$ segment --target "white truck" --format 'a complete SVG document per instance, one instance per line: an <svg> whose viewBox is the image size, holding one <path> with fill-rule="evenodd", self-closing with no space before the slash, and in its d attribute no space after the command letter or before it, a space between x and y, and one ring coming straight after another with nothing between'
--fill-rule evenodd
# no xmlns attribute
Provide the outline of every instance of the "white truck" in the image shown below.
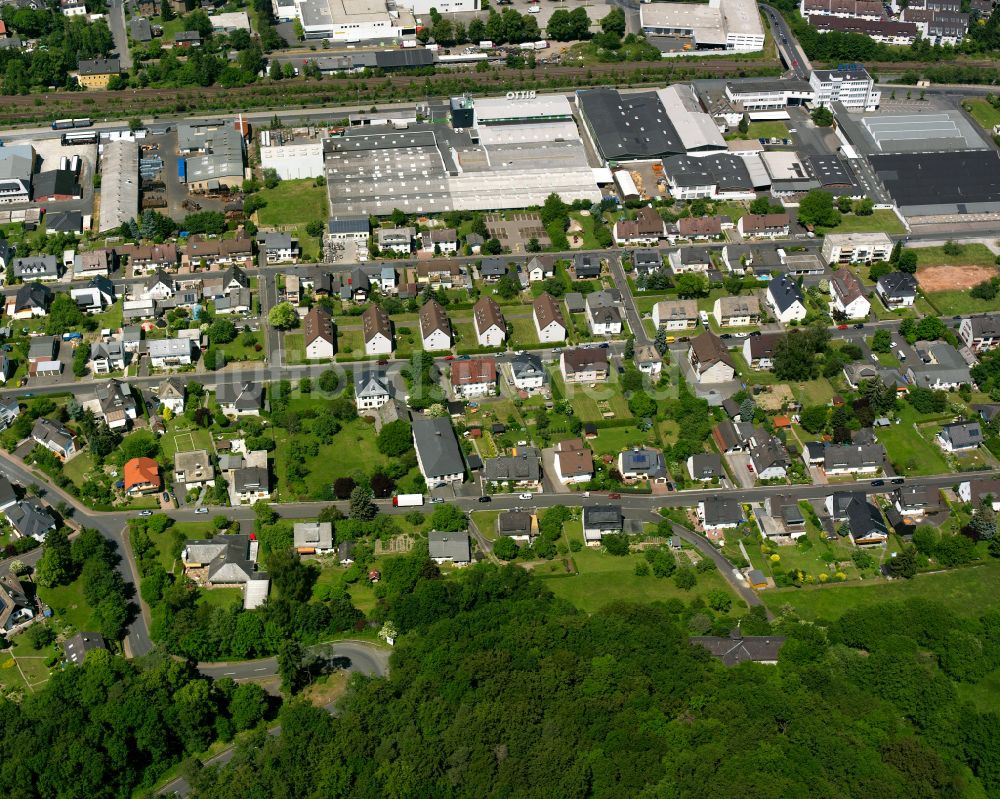
<svg viewBox="0 0 1000 799"><path fill-rule="evenodd" d="M394 507L418 507L424 505L424 499L422 494L402 494L392 497L392 503Z"/></svg>

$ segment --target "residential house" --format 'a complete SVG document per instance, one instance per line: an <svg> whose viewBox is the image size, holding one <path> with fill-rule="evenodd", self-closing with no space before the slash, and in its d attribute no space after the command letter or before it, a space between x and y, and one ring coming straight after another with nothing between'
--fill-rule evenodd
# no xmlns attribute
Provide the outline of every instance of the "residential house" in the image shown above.
<svg viewBox="0 0 1000 799"><path fill-rule="evenodd" d="M971 504L975 509L985 502L989 503L995 511L1000 512L1000 478L989 477L987 478L973 478L959 483L958 496L964 503Z"/></svg>
<svg viewBox="0 0 1000 799"><path fill-rule="evenodd" d="M454 360L451 365L451 385L453 394L456 398L467 399L484 396L490 396L496 394L497 382L496 359L491 356L464 360Z"/></svg>
<svg viewBox="0 0 1000 799"><path fill-rule="evenodd" d="M748 452L756 441L764 441L769 437L767 432L762 428L756 426L749 422L734 422L730 420L726 420L713 427L713 438L720 451L726 454L737 452Z"/></svg>
<svg viewBox="0 0 1000 799"><path fill-rule="evenodd" d="M977 412L981 419L988 424L1000 416L1000 403L987 403L985 404L975 404L971 406L973 410Z"/></svg>
<svg viewBox="0 0 1000 799"><path fill-rule="evenodd" d="M626 482L642 480L659 483L666 483L668 475L665 460L661 451L650 448L637 446L619 453L617 460L619 471Z"/></svg>
<svg viewBox="0 0 1000 799"><path fill-rule="evenodd" d="M789 454L780 440L774 437L769 437L759 440L755 439L749 450L750 462L759 480L784 479L790 464Z"/></svg>
<svg viewBox="0 0 1000 799"><path fill-rule="evenodd" d="M564 350L560 357L560 370L566 383L588 383L603 382L607 379L609 371L608 350L600 347L583 347Z"/></svg>
<svg viewBox="0 0 1000 799"><path fill-rule="evenodd" d="M226 295L215 300L215 311L216 315L247 314L252 310L252 295L250 289L246 288L239 288L231 291Z"/></svg>
<svg viewBox="0 0 1000 799"><path fill-rule="evenodd" d="M718 496L712 496L698 503L697 510L697 515L707 533L719 535L725 530L737 527L744 522L743 510L739 502L733 498Z"/></svg>
<svg viewBox="0 0 1000 799"><path fill-rule="evenodd" d="M622 334L621 296L617 290L603 290L588 294L586 298L586 317L592 334L606 336Z"/></svg>
<svg viewBox="0 0 1000 799"><path fill-rule="evenodd" d="M58 280L61 275L61 266L55 255L41 255L18 257L14 258L12 265L13 274L15 278L26 283L32 281L41 281L45 282Z"/></svg>
<svg viewBox="0 0 1000 799"><path fill-rule="evenodd" d="M583 507L583 533L585 543L589 546L598 546L605 535L622 533L624 525L624 519L621 505L588 505Z"/></svg>
<svg viewBox="0 0 1000 799"><path fill-rule="evenodd" d="M590 253L583 253L579 252L574 255L574 274L576 280L600 278L602 269L601 260L598 255Z"/></svg>
<svg viewBox="0 0 1000 799"><path fill-rule="evenodd" d="M736 373L735 363L719 337L710 332L706 331L691 340L688 352L688 360L699 383L721 383L733 380Z"/></svg>
<svg viewBox="0 0 1000 799"><path fill-rule="evenodd" d="M127 460L123 467L123 479L125 493L129 495L139 495L158 492L162 486L162 482L159 472L159 464L154 459L146 457L140 457Z"/></svg>
<svg viewBox="0 0 1000 799"><path fill-rule="evenodd" d="M696 301L691 299L682 300L674 299L656 303L652 310L652 318L654 326L658 329L663 326L668 330L683 330L693 328L697 326L699 315Z"/></svg>
<svg viewBox="0 0 1000 799"><path fill-rule="evenodd" d="M301 304L301 293L300 278L298 274L294 273L286 273L284 276L284 297L286 301L297 307Z"/></svg>
<svg viewBox="0 0 1000 799"><path fill-rule="evenodd" d="M743 357L752 370L772 370L774 364L773 360L776 346L784 338L782 334L772 333L746 337L743 344Z"/></svg>
<svg viewBox="0 0 1000 799"><path fill-rule="evenodd" d="M415 234L414 228L410 227L401 228L383 228L378 230L376 235L379 252L391 252L400 255L410 255L412 248L412 244Z"/></svg>
<svg viewBox="0 0 1000 799"><path fill-rule="evenodd" d="M419 320L423 345L423 349L430 352L449 350L452 345L452 329L450 321L445 311L438 301L434 299L428 299L423 305L419 314Z"/></svg>
<svg viewBox="0 0 1000 799"><path fill-rule="evenodd" d="M413 418L412 429L418 464L428 487L438 487L450 483L459 483L463 481L465 473L465 463L450 420L446 418Z"/></svg>
<svg viewBox="0 0 1000 799"><path fill-rule="evenodd" d="M103 637L100 633L92 632L79 632L65 641L63 647L66 660L76 665L82 665L85 661L87 654L92 651L107 651L107 646Z"/></svg>
<svg viewBox="0 0 1000 799"><path fill-rule="evenodd" d="M263 450L246 451L243 455L230 456L225 464L219 463L228 482L231 505L249 504L268 499L271 493L270 482L270 474L267 462L267 452Z"/></svg>
<svg viewBox="0 0 1000 799"><path fill-rule="evenodd" d="M448 255L457 253L458 247L458 238L457 231L452 228L435 229L422 236L422 249L426 252Z"/></svg>
<svg viewBox="0 0 1000 799"><path fill-rule="evenodd" d="M6 430L20 414L20 407L16 397L10 396L5 398L0 398L0 430ZM4 365L2 357L0 359L0 368L9 371L9 361ZM1 370L0 374L4 374Z"/></svg>
<svg viewBox="0 0 1000 799"><path fill-rule="evenodd" d="M976 353L988 351L1000 346L1000 315L994 314L989 316L982 316L966 317L961 320L959 327L959 336L966 346Z"/></svg>
<svg viewBox="0 0 1000 799"><path fill-rule="evenodd" d="M473 307L473 319L479 345L483 347L498 347L502 346L507 336L507 326L498 304L491 297L485 296L477 301Z"/></svg>
<svg viewBox="0 0 1000 799"><path fill-rule="evenodd" d="M121 338L125 352L132 354L139 352L143 340L142 329L139 325L126 325L122 327L120 338Z"/></svg>
<svg viewBox="0 0 1000 799"><path fill-rule="evenodd" d="M216 392L216 398L221 410L228 416L239 416L250 415L259 416L262 405L264 389L262 384L247 381L234 383L226 381L217 385Z"/></svg>
<svg viewBox="0 0 1000 799"><path fill-rule="evenodd" d="M447 563L457 566L465 566L471 562L471 547L468 533L460 532L445 532L431 531L428 536L428 556L439 565Z"/></svg>
<svg viewBox="0 0 1000 799"><path fill-rule="evenodd" d="M383 266L380 270L377 282L381 291L386 294L395 292L397 287L397 274L395 270L392 266Z"/></svg>
<svg viewBox="0 0 1000 799"><path fill-rule="evenodd" d="M365 343L365 354L370 355L391 355L394 347L392 327L389 317L380 305L373 303L366 308L362 315L362 324Z"/></svg>
<svg viewBox="0 0 1000 799"><path fill-rule="evenodd" d="M867 318L871 309L871 305L865 294L862 284L855 274L846 268L841 268L834 273L830 283L831 294L835 311L839 312L849 319L860 319Z"/></svg>
<svg viewBox="0 0 1000 799"><path fill-rule="evenodd" d="M539 450L529 446L518 446L513 449L510 455L501 455L495 458L484 459L483 482L496 487L504 487L510 489L522 489L526 491L540 491L542 484L542 473Z"/></svg>
<svg viewBox="0 0 1000 799"><path fill-rule="evenodd" d="M789 494L772 494L765 499L765 511L770 518L780 525L780 534L797 540L806 534L806 524L805 517L795 497Z"/></svg>
<svg viewBox="0 0 1000 799"><path fill-rule="evenodd" d="M33 602L29 599L23 586L16 576L9 572L0 577L0 632L10 633L34 618Z"/></svg>
<svg viewBox="0 0 1000 799"><path fill-rule="evenodd" d="M690 240L705 240L719 238L722 234L722 216L712 216L708 217L687 217L677 220L677 229L679 237Z"/></svg>
<svg viewBox="0 0 1000 799"><path fill-rule="evenodd" d="M175 416L183 413L185 405L185 398L186 386L179 378L171 377L161 382L158 388L157 393L161 409L168 407Z"/></svg>
<svg viewBox="0 0 1000 799"><path fill-rule="evenodd" d="M171 244L127 245L116 249L119 255L125 255L128 259L133 275L138 276L153 271L170 269L176 270L178 263L178 251L176 245Z"/></svg>
<svg viewBox="0 0 1000 799"><path fill-rule="evenodd" d="M47 310L52 298L52 292L48 287L38 282L30 282L22 285L18 288L16 294L8 296L6 304L6 314L16 320L23 320L47 315Z"/></svg>
<svg viewBox="0 0 1000 799"><path fill-rule="evenodd" d="M362 303L367 301L371 293L371 281L367 273L360 266L352 269L346 283L341 286L340 293L341 300Z"/></svg>
<svg viewBox="0 0 1000 799"><path fill-rule="evenodd" d="M886 385L895 388L897 394L905 394L910 386L898 369L860 362L856 362L845 365L843 372L849 387L853 390L857 390L862 381L870 379L879 379Z"/></svg>
<svg viewBox="0 0 1000 799"><path fill-rule="evenodd" d="M537 529L534 525L534 519L532 513L520 511L506 511L500 513L497 518L497 531L500 536L505 536L510 538L520 545L529 545L537 534Z"/></svg>
<svg viewBox="0 0 1000 799"><path fill-rule="evenodd" d="M250 283L245 271L239 266L234 265L227 268L220 277L209 277L202 280L202 292L204 299L216 301L217 305L220 300L235 293L243 291L249 292Z"/></svg>
<svg viewBox="0 0 1000 799"><path fill-rule="evenodd" d="M234 239L212 239L206 240L199 237L191 237L188 241L187 249L182 260L193 268L212 268L221 266L238 265L248 268L253 267L253 243L251 239L242 235Z"/></svg>
<svg viewBox="0 0 1000 799"><path fill-rule="evenodd" d="M543 292L533 301L533 319L539 341L544 344L565 341L567 329L562 313L553 297L548 292Z"/></svg>
<svg viewBox="0 0 1000 799"><path fill-rule="evenodd" d="M215 478L215 470L207 450L192 450L194 451L176 452L174 456L174 468L173 481L176 486L183 486L184 491L214 484Z"/></svg>
<svg viewBox="0 0 1000 799"><path fill-rule="evenodd" d="M0 511L5 511L17 502L18 496L13 486L6 476L0 475Z"/></svg>
<svg viewBox="0 0 1000 799"><path fill-rule="evenodd" d="M737 221L737 229L743 238L767 238L771 239L788 237L790 232L789 227L790 219L786 212L774 214L745 214Z"/></svg>
<svg viewBox="0 0 1000 799"><path fill-rule="evenodd" d="M305 349L305 356L308 360L325 359L332 359L336 351L337 338L330 313L324 306L317 304L312 306L303 319L303 329Z"/></svg>
<svg viewBox="0 0 1000 799"><path fill-rule="evenodd" d="M108 277L98 276L91 279L85 287L71 288L70 295L81 310L90 314L100 313L116 301L116 291L113 283Z"/></svg>
<svg viewBox="0 0 1000 799"><path fill-rule="evenodd" d="M824 456L823 469L827 475L852 474L873 474L879 472L883 467L886 461L886 454L882 444L838 444L827 446L824 450Z"/></svg>
<svg viewBox="0 0 1000 799"><path fill-rule="evenodd" d="M28 370L30 375L57 374L61 373L62 365L57 356L59 349L59 339L54 336L38 336L30 340L28 355Z"/></svg>
<svg viewBox="0 0 1000 799"><path fill-rule="evenodd" d="M63 460L69 457L76 452L75 438L72 432L62 424L40 416L35 422L32 431L31 436L34 441L47 449Z"/></svg>
<svg viewBox="0 0 1000 799"><path fill-rule="evenodd" d="M98 277L108 277L114 266L114 252L106 249L98 249L77 254L74 259L73 278L77 280Z"/></svg>
<svg viewBox="0 0 1000 799"><path fill-rule="evenodd" d="M355 378L355 402L359 414L369 411L377 410L387 403L392 397L391 381L387 380L384 374L376 372L364 371Z"/></svg>
<svg viewBox="0 0 1000 799"><path fill-rule="evenodd" d="M696 273L707 274L714 266L711 255L711 251L706 247L695 247L687 246L668 253L668 262L674 274Z"/></svg>
<svg viewBox="0 0 1000 799"><path fill-rule="evenodd" d="M921 362L912 364L907 368L906 377L914 385L937 390L956 389L963 384L973 384L969 368L964 358L955 348L943 341L924 342L920 341L914 346Z"/></svg>
<svg viewBox="0 0 1000 799"><path fill-rule="evenodd" d="M161 301L169 298L173 296L176 289L173 278L161 269L157 269L141 284L140 299Z"/></svg>
<svg viewBox="0 0 1000 799"><path fill-rule="evenodd" d="M568 292L563 299L567 310L570 314L579 313L584 313L586 309L585 299L582 293L578 292Z"/></svg>
<svg viewBox="0 0 1000 799"><path fill-rule="evenodd" d="M89 89L107 89L112 77L118 77L121 73L120 61L116 58L101 58L97 59L79 59L77 65L77 69L69 74L75 76L79 85ZM84 15L87 8L83 7Z"/></svg>
<svg viewBox="0 0 1000 799"><path fill-rule="evenodd" d="M690 644L702 647L725 666L729 667L751 662L767 665L777 665L780 651L785 641L785 636L743 636L738 627L727 637L711 636L691 636L688 640Z"/></svg>
<svg viewBox="0 0 1000 799"><path fill-rule="evenodd" d="M616 244L620 246L655 246L665 234L665 226L663 218L652 208L646 206L638 210L636 221L624 219L616 222L613 228L613 233Z"/></svg>
<svg viewBox="0 0 1000 799"><path fill-rule="evenodd" d="M657 350L653 345L646 344L642 344L635 347L634 356L633 360L640 372L649 376L654 379L658 378L662 370L663 364L662 358Z"/></svg>
<svg viewBox="0 0 1000 799"><path fill-rule="evenodd" d="M922 517L928 513L933 513L943 508L940 493L940 489L932 486L910 484L898 487L891 496L894 508L904 517Z"/></svg>
<svg viewBox="0 0 1000 799"><path fill-rule="evenodd" d="M265 257L266 263L271 264L298 262L299 248L290 233L272 232L264 232L257 235L258 250Z"/></svg>
<svg viewBox="0 0 1000 799"><path fill-rule="evenodd" d="M555 259L553 256L541 255L535 255L526 263L525 270L530 283L540 282L554 276L555 271L554 269Z"/></svg>
<svg viewBox="0 0 1000 799"><path fill-rule="evenodd" d="M293 526L293 546L300 555L309 554L325 554L333 551L333 528L331 522L296 522Z"/></svg>
<svg viewBox="0 0 1000 799"><path fill-rule="evenodd" d="M461 282L461 271L459 265L448 262L438 261L418 264L416 270L417 284L428 284L436 288L450 289Z"/></svg>
<svg viewBox="0 0 1000 799"><path fill-rule="evenodd" d="M98 383L94 389L94 397L86 400L82 403L83 408L92 412L94 416L103 420L113 430L126 430L138 416L138 406L132 392L130 384L123 381L113 379L103 383Z"/></svg>
<svg viewBox="0 0 1000 799"><path fill-rule="evenodd" d="M511 265L505 258L485 258L481 263L479 267L479 273L481 278L488 283L495 283L508 274L511 270Z"/></svg>
<svg viewBox="0 0 1000 799"><path fill-rule="evenodd" d="M580 439L572 439L560 442L556 445L554 461L556 469L556 477L563 483L579 483L588 482L593 478L594 472L592 452L584 446Z"/></svg>
<svg viewBox="0 0 1000 799"><path fill-rule="evenodd" d="M785 277L779 279L771 280L768 286L767 299L779 321L786 324L792 321L801 321L805 318L807 311L804 298L797 284Z"/></svg>
<svg viewBox="0 0 1000 799"><path fill-rule="evenodd" d="M532 353L522 353L513 357L510 362L511 374L515 388L519 391L532 392L542 388L545 382L545 371L540 357Z"/></svg>
<svg viewBox="0 0 1000 799"><path fill-rule="evenodd" d="M978 421L963 421L944 425L935 438L942 449L948 452L966 451L978 448L984 441L982 427Z"/></svg>
<svg viewBox="0 0 1000 799"><path fill-rule="evenodd" d="M892 272L880 276L876 284L876 293L886 308L892 310L914 306L917 292L917 283L914 275L902 272Z"/></svg>
<svg viewBox="0 0 1000 799"><path fill-rule="evenodd" d="M194 359L194 351L192 339L187 338L176 338L172 339L152 339L147 342L147 350L151 365L156 368L170 368L192 364Z"/></svg>
<svg viewBox="0 0 1000 799"><path fill-rule="evenodd" d="M151 319L158 315L158 307L156 301L151 299L144 300L124 300L122 306L123 321L128 322L133 322L142 320Z"/></svg>
<svg viewBox="0 0 1000 799"><path fill-rule="evenodd" d="M637 249L631 252L632 263L634 270L637 275L648 275L662 269L664 265L662 256L659 250L655 249Z"/></svg>
<svg viewBox="0 0 1000 799"><path fill-rule="evenodd" d="M857 546L880 545L888 539L888 528L878 507L868 500L864 494L853 494L843 509L844 521L850 531L851 538Z"/></svg>
<svg viewBox="0 0 1000 799"><path fill-rule="evenodd" d="M114 371L124 371L128 358L119 339L108 339L95 342L91 345L90 358L90 368L92 373L96 375L108 374Z"/></svg>
<svg viewBox="0 0 1000 799"><path fill-rule="evenodd" d="M724 296L716 299L713 308L713 315L718 325L724 327L743 327L757 325L760 320L760 304L757 295L750 295L746 296Z"/></svg>
<svg viewBox="0 0 1000 799"><path fill-rule="evenodd" d="M268 574L258 571L257 559L259 543L254 535L241 533L233 535L224 535L205 540L188 540L181 553L181 559L185 572L192 571L204 575L203 579L209 588L220 586L242 586L244 590L243 605L245 609L251 609L260 605L266 600L269 587Z"/></svg>
<svg viewBox="0 0 1000 799"><path fill-rule="evenodd" d="M889 261L893 247L892 239L884 232L872 233L828 233L823 237L821 253L826 262L830 264L864 263L869 264L876 261Z"/></svg>
<svg viewBox="0 0 1000 799"><path fill-rule="evenodd" d="M41 506L36 499L26 498L14 503L4 511L16 537L25 538L32 538L42 543L49 532L56 529L56 523L48 508Z"/></svg>
<svg viewBox="0 0 1000 799"><path fill-rule="evenodd" d="M725 474L720 456L713 452L702 452L690 456L687 460L687 470L692 480L707 481L724 478Z"/></svg>

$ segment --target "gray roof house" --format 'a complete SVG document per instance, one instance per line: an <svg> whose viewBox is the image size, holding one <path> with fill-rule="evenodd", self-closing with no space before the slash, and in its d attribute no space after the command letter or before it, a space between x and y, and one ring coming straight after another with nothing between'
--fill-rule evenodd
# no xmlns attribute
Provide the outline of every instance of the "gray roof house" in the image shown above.
<svg viewBox="0 0 1000 799"><path fill-rule="evenodd" d="M785 640L784 636L742 636L738 627L729 637L709 636L693 636L688 639L691 644L702 647L725 666L734 666L747 662L753 662L769 665L775 665Z"/></svg>
<svg viewBox="0 0 1000 799"><path fill-rule="evenodd" d="M875 506L862 495L855 495L848 504L845 510L846 516L846 522L856 545L880 544L888 538L888 529L879 509Z"/></svg>
<svg viewBox="0 0 1000 799"><path fill-rule="evenodd" d="M541 482L542 476L539 450L533 447L517 447L512 455L486 459L484 463L483 481L493 483L500 483L507 482L520 486L536 486Z"/></svg>
<svg viewBox="0 0 1000 799"><path fill-rule="evenodd" d="M244 607L253 607L263 602L266 596L269 579L266 573L258 572L256 563L258 543L247 534L217 536L209 540L192 540L187 542L181 554L185 569L207 567L206 580L209 585L242 585L247 587L244 599ZM260 583L251 590L250 583Z"/></svg>
<svg viewBox="0 0 1000 799"><path fill-rule="evenodd" d="M33 280L57 280L60 275L60 266L55 255L37 255L15 258L12 266L15 277L25 282Z"/></svg>
<svg viewBox="0 0 1000 799"><path fill-rule="evenodd" d="M216 398L224 413L231 415L259 415L262 404L264 388L262 384L248 381L235 383L225 382L218 384L216 391Z"/></svg>
<svg viewBox="0 0 1000 799"><path fill-rule="evenodd" d="M60 457L66 458L75 451L75 440L73 434L63 425L42 417L36 420L32 430L32 439Z"/></svg>
<svg viewBox="0 0 1000 799"><path fill-rule="evenodd" d="M906 372L907 379L912 383L921 387L940 390L945 390L972 383L969 367L962 355L953 347L944 341L924 342L916 343L915 348L922 362L910 365Z"/></svg>
<svg viewBox="0 0 1000 799"><path fill-rule="evenodd" d="M451 482L462 482L466 466L450 420L446 418L415 418L412 422L412 430L418 462L421 472L430 487Z"/></svg>
<svg viewBox="0 0 1000 799"><path fill-rule="evenodd" d="M666 482L667 473L664 456L659 450L643 447L634 447L634 448L622 451L618 457L618 467L620 472L625 479L647 479L659 482Z"/></svg>
<svg viewBox="0 0 1000 799"><path fill-rule="evenodd" d="M79 632L64 643L63 648L67 660L77 665L81 665L89 652L96 650L106 650L107 646L104 639L99 632Z"/></svg>
<svg viewBox="0 0 1000 799"><path fill-rule="evenodd" d="M428 553L430 558L439 564L447 562L457 565L465 565L471 562L471 551L469 535L463 532L446 532L430 531L428 538Z"/></svg>
<svg viewBox="0 0 1000 799"><path fill-rule="evenodd" d="M698 453L689 457L687 463L688 472L692 479L697 480L711 480L714 478L721 478L724 474L721 458L717 453L711 452Z"/></svg>
<svg viewBox="0 0 1000 799"><path fill-rule="evenodd" d="M613 534L623 532L624 520L621 505L593 505L583 507L583 531L585 542L589 545L598 545L602 537L607 534Z"/></svg>
<svg viewBox="0 0 1000 799"><path fill-rule="evenodd" d="M938 442L942 448L949 452L974 449L984 442L982 427L978 421L962 421L943 426L937 437Z"/></svg>
<svg viewBox="0 0 1000 799"><path fill-rule="evenodd" d="M497 530L499 535L510 537L517 541L530 542L532 530L532 514L524 511L507 511L499 514L497 518Z"/></svg>
<svg viewBox="0 0 1000 799"><path fill-rule="evenodd" d="M293 545L300 554L310 554L328 552L333 549L333 531L331 522L298 522L293 525Z"/></svg>
<svg viewBox="0 0 1000 799"><path fill-rule="evenodd" d="M12 527L20 536L33 538L39 542L43 541L49 531L56 529L55 520L47 509L42 507L34 500L28 498L17 501L4 511Z"/></svg>
<svg viewBox="0 0 1000 799"><path fill-rule="evenodd" d="M742 508L739 502L734 499L716 496L712 496L699 504L699 515L706 529L714 529L738 526L744 519Z"/></svg>

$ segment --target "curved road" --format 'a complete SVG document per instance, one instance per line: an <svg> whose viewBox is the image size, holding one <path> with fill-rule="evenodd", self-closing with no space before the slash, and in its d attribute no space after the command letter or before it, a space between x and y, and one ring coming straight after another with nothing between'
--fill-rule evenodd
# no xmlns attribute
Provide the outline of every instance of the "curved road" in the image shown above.
<svg viewBox="0 0 1000 799"><path fill-rule="evenodd" d="M309 651L329 650L333 657L346 659L350 662L344 666L345 670L370 676L385 677L388 673L389 650L364 641L344 640L326 644L321 644L308 648ZM236 663L198 663L198 671L203 675L214 679L229 677L237 680L270 676L277 674L277 658L268 658L255 661L244 661ZM190 786L183 777L177 777L158 790L158 795L186 797L190 791ZM235 747L231 746L204 762L203 766L215 766L227 764L235 754ZM268 735L277 736L282 728L278 725L268 729ZM332 703L325 708L334 714L336 710Z"/></svg>

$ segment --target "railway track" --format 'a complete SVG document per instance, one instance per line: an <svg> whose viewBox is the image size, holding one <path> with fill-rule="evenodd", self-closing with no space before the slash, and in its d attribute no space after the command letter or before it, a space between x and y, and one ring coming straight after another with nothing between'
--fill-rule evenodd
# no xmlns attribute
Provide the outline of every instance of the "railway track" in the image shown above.
<svg viewBox="0 0 1000 799"><path fill-rule="evenodd" d="M135 116L159 116L197 112L266 110L418 100L470 92L474 94L521 89L545 91L599 85L634 86L669 83L696 78L774 75L781 70L776 60L708 60L693 62L649 62L580 66L544 65L532 70L495 67L486 72L450 70L429 75L396 74L379 77L333 76L317 80L293 79L232 88L220 86L128 89L121 91L56 92L8 96L0 109L0 124L7 126L44 123L56 118L86 115L96 119L120 119Z"/></svg>

